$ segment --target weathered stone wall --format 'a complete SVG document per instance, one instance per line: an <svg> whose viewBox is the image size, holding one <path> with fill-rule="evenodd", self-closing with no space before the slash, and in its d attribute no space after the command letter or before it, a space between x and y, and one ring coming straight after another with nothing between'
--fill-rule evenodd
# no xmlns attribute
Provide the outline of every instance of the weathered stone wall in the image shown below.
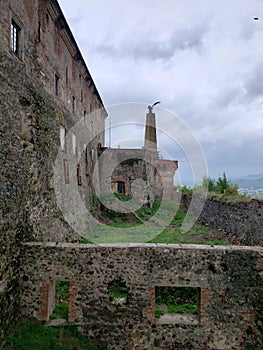
<svg viewBox="0 0 263 350"><path fill-rule="evenodd" d="M125 195L131 195L132 193L134 199L141 203L146 203L148 195L151 203L154 201L155 197L159 195L162 190L162 182L160 178L157 182L159 176L152 160L148 161L145 157L145 153L143 149L107 149L100 155L99 162L99 173L100 189L101 193L118 192L117 186L119 181L123 182L125 186ZM156 187L158 182L159 188Z"/></svg>
<svg viewBox="0 0 263 350"><path fill-rule="evenodd" d="M22 292L20 313L25 317L34 316L48 321L52 306L52 297L54 282L59 280L70 281L68 321L79 325L85 334L99 342L109 344L109 349L127 350L136 349L233 349L239 350L246 349L249 343L254 345L254 349L261 349L263 345L262 334L262 307L261 300L263 291L262 278L263 271L262 248L256 247L219 247L179 245L129 244L110 245L48 244L28 243L23 246L19 275L19 286ZM200 288L199 315L196 322L173 321L165 324L154 316L155 286L191 286ZM125 304L112 303L107 293L108 283L119 278L126 282L129 293Z"/></svg>
<svg viewBox="0 0 263 350"><path fill-rule="evenodd" d="M100 183L100 193L118 192L118 181L124 182L125 188L125 194L131 195L141 203L146 203L148 199L152 205L155 197L172 200L174 199L174 174L178 167L178 162L174 161L159 159L157 157L157 152L150 152L143 149L106 149L99 153L99 174L97 183Z"/></svg>
<svg viewBox="0 0 263 350"><path fill-rule="evenodd" d="M163 194L163 198L169 200L174 200L175 198L174 185L174 176L175 172L178 168L178 161L174 161L162 159L155 159L154 164L156 167L160 175L159 179L160 178L162 182Z"/></svg>
<svg viewBox="0 0 263 350"><path fill-rule="evenodd" d="M99 142L103 145L104 134L96 135L104 123L105 115L102 102L78 48L56 1L39 0L1 1L0 22L0 153L1 164L0 185L0 329L0 346L8 327L19 315L17 308L20 292L17 288L17 273L21 242L29 240L44 241L76 241L78 238L65 221L56 203L53 181L54 164L57 153L62 146L61 129L67 134L71 127L86 114L86 121L94 136L89 149L96 149ZM12 50L11 26L13 22L17 25L18 51ZM76 156L84 149L76 136ZM75 174L74 179L77 183L77 169L69 170ZM73 95L76 104L73 112ZM68 140L65 149L70 147ZM56 90L56 78L58 84Z"/></svg>
<svg viewBox="0 0 263 350"><path fill-rule="evenodd" d="M223 200L216 197L208 197L206 201L201 214L198 220L201 224L206 224L218 229L221 229L240 241L241 244L250 245L263 245L263 201L255 199L233 203L226 200ZM182 202L187 210L188 208L192 197L184 194L182 197ZM193 204L193 214L198 207L199 202L197 198Z"/></svg>

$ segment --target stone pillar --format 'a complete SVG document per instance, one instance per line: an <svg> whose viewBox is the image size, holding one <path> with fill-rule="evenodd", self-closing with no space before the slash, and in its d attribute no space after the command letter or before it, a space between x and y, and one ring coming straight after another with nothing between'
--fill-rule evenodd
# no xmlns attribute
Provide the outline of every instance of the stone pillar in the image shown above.
<svg viewBox="0 0 263 350"><path fill-rule="evenodd" d="M77 286L75 286L73 281L70 281L69 286L69 294L68 317L68 322L72 322L76 321L77 316L77 312L75 306L76 297L78 293L78 289Z"/></svg>
<svg viewBox="0 0 263 350"><path fill-rule="evenodd" d="M149 107L149 111L146 115L145 137L144 145L144 149L148 151L155 152L157 152L157 142L156 129L155 112L154 114L150 108Z"/></svg>
<svg viewBox="0 0 263 350"><path fill-rule="evenodd" d="M200 289L199 304L199 323L201 324L205 324L207 320L206 310L206 306L211 296L211 289L207 288L202 288Z"/></svg>
<svg viewBox="0 0 263 350"><path fill-rule="evenodd" d="M41 297L41 303L39 312L37 316L38 319L44 321L49 321L49 318L52 313L55 306L55 283L54 283L47 282L42 284L40 291Z"/></svg>
<svg viewBox="0 0 263 350"><path fill-rule="evenodd" d="M151 286L149 287L149 291L151 306L149 308L145 308L143 312L144 316L153 323L156 323L155 312L155 286Z"/></svg>

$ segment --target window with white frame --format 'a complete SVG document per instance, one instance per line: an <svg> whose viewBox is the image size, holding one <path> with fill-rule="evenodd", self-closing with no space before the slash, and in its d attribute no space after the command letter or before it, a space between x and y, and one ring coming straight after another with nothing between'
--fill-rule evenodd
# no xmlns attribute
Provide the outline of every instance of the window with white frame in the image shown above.
<svg viewBox="0 0 263 350"><path fill-rule="evenodd" d="M11 50L19 57L21 57L21 46L20 48L21 40L21 29L18 25L14 20L12 20L11 25Z"/></svg>

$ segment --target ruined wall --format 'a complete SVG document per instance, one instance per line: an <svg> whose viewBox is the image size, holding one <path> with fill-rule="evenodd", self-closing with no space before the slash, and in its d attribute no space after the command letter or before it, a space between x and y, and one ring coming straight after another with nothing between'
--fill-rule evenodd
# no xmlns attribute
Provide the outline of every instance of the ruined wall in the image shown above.
<svg viewBox="0 0 263 350"><path fill-rule="evenodd" d="M109 349L127 350L136 349L230 349L243 350L250 344L254 344L254 349L261 349L263 344L262 335L262 307L261 300L263 291L262 278L263 269L262 248L246 247L217 247L184 245L138 244L101 245L47 244L28 243L23 246L20 267L20 287L23 292L20 311L24 317L34 316L48 321L52 302L52 290L55 280L70 281L68 321L79 325L85 334L99 342L109 344ZM155 294L155 286L193 286L199 288L199 313L196 319L183 321L179 319L169 321L156 318L154 314ZM126 302L120 304L112 302L107 292L109 282L120 278L127 284L128 294Z"/></svg>
<svg viewBox="0 0 263 350"><path fill-rule="evenodd" d="M215 228L221 229L228 233L239 240L241 244L250 245L263 245L263 201L255 199L233 203L226 200L223 200L216 197L208 197L206 201L201 214L198 220L200 223L209 225ZM184 194L182 197L182 203L188 208L192 197ZM198 208L198 197L193 205L193 212L195 212L195 208Z"/></svg>
<svg viewBox="0 0 263 350"><path fill-rule="evenodd" d="M86 120L94 135L94 139L89 146L96 150L98 142L104 143L104 135L95 135L104 123L105 113L104 109L94 112L98 108L103 107L100 97L56 1L9 0L1 1L0 22L0 153L1 165L0 188L0 345L10 323L18 317L17 304L19 300L19 289L17 289L17 273L21 242L29 240L44 241L75 241L79 239L64 220L56 202L53 182L54 164L57 153L62 146L65 137L72 126L86 114ZM77 149L76 156L82 151L83 147L76 136L75 148ZM67 140L63 148L72 150L72 140ZM77 182L77 169L68 169L75 174L73 180ZM73 95L76 99L73 112Z"/></svg>
<svg viewBox="0 0 263 350"><path fill-rule="evenodd" d="M100 189L101 193L118 192L118 181L123 182L125 187L125 195L131 195L140 203L146 203L149 194L149 201L152 203L155 197L159 195L162 189L162 183L160 179L158 180L159 174L158 174L154 165L153 160L145 160L145 154L143 149L107 149L102 153L100 154L99 161L99 173ZM160 189L157 188L157 181L159 185Z"/></svg>
<svg viewBox="0 0 263 350"><path fill-rule="evenodd" d="M174 176L175 172L178 168L178 161L174 161L162 159L156 159L154 162L159 174L160 174L160 178L162 182L163 194L163 198L169 200L174 200L175 198L174 183Z"/></svg>
<svg viewBox="0 0 263 350"><path fill-rule="evenodd" d="M157 157L157 153L146 151L143 149L107 149L99 153L99 174L100 190L102 193L106 193L110 191L118 192L118 181L123 182L125 187L125 194L131 195L142 203L146 203L148 197L151 205L156 197L172 200L174 199L174 174L178 167L178 162L176 161L165 160L156 158Z"/></svg>

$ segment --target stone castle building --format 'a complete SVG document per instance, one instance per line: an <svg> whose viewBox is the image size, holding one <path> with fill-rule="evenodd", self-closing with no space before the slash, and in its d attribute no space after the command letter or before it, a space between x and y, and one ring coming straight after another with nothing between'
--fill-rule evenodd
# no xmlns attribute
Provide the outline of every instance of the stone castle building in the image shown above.
<svg viewBox="0 0 263 350"><path fill-rule="evenodd" d="M110 188L117 192L141 194L141 201L151 204L157 195L172 199L173 174L177 167L177 161L161 160L158 156L154 113L150 108L147 116L144 148L133 151L120 149L105 149L104 125L107 114L101 98L57 1L53 0L1 0L0 23L0 158L1 164L0 189L0 349L4 343L11 326L21 317L34 317L47 323L54 307L56 281L66 281L69 285L69 301L68 323L79 326L85 335L101 343L108 343L110 349L140 350L147 349L246 349L252 341L258 350L262 344L262 318L260 304L262 293L262 247L219 247L180 245L124 244L94 245L78 244L79 236L66 221L58 206L53 180L55 176L54 163L61 152L62 186L65 192L73 181L88 204L94 195L92 175L95 163L99 164L99 189L102 193ZM165 286L181 288L192 287L196 292L198 314L185 320L158 320L155 316L156 290ZM119 279L123 280L127 288L127 297L124 304L113 303L108 294L109 284ZM73 126L80 121L90 135L88 144L78 133L72 132ZM111 177L103 176L108 168L107 163L116 164ZM68 204L74 209L74 200ZM261 213L262 207L258 205L257 210ZM136 177L142 181L136 183Z"/></svg>
<svg viewBox="0 0 263 350"><path fill-rule="evenodd" d="M174 200L174 174L178 167L178 161L167 160L160 158L157 146L156 117L152 110L152 106L149 106L149 111L146 115L145 132L144 147L141 149L103 148L98 150L101 157L100 161L101 187L101 192L106 192L108 188L114 192L135 196L142 204L151 205L156 197L169 200ZM107 171L111 167L113 170L112 175L108 176ZM110 180L111 186L108 185Z"/></svg>
<svg viewBox="0 0 263 350"><path fill-rule="evenodd" d="M53 182L54 164L59 149L70 149L75 157L82 152L84 146L76 135L72 134L65 145L65 137L74 124L84 118L94 136L88 146L87 159L92 164L91 156L96 152L98 144L104 144L104 133L98 132L103 129L107 114L100 96L75 40L59 6L57 1L41 0L1 1L0 22L0 157L1 161L0 195L0 303L1 307L0 328L0 340L17 313L19 299L18 274L21 241L75 241L79 239L64 219L57 205ZM80 178L80 164L71 170L65 161L65 184L70 171L74 173L74 178Z"/></svg>

